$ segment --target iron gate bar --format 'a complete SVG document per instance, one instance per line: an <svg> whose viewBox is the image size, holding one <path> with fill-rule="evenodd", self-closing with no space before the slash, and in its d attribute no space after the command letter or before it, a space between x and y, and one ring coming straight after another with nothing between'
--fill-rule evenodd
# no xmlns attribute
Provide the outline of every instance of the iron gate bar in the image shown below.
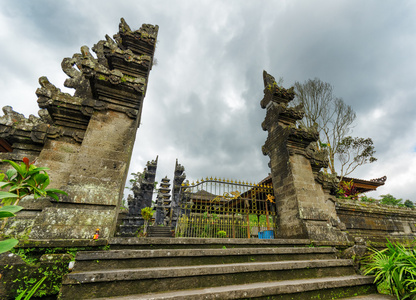
<svg viewBox="0 0 416 300"><path fill-rule="evenodd" d="M227 180L207 179L190 184L182 184L179 194L180 204L182 214L178 221L176 228L176 236L181 237L223 237L244 238L257 237L258 233L265 230L275 230L275 225L276 211L274 203L274 193L271 185L261 185Z"/></svg>

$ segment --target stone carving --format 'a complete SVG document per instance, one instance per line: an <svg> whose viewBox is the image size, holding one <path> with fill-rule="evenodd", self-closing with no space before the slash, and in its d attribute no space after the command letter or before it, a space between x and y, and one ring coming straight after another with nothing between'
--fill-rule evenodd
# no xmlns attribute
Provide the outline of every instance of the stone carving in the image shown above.
<svg viewBox="0 0 416 300"><path fill-rule="evenodd" d="M170 186L170 180L166 177L161 180L158 191L156 213L156 224L159 225L172 226L172 216L173 218L172 202L170 192L171 191Z"/></svg>
<svg viewBox="0 0 416 300"><path fill-rule="evenodd" d="M64 58L61 64L61 67L65 74L69 76L69 78L65 80L64 85L66 87L75 89L74 97L90 98L93 97L89 81L83 74L80 70L83 68L81 64L83 59L82 54L77 53L71 58ZM94 59L93 57L89 59ZM74 67L76 65L77 69Z"/></svg>
<svg viewBox="0 0 416 300"><path fill-rule="evenodd" d="M386 182L387 178L387 176L384 176L382 177L374 179L369 180L375 182L379 183L383 183L384 184Z"/></svg>
<svg viewBox="0 0 416 300"><path fill-rule="evenodd" d="M160 226L160 225L164 225L166 216L165 209L162 196L161 198L159 193L156 200L156 204L155 206L156 210L155 219L155 225Z"/></svg>
<svg viewBox="0 0 416 300"><path fill-rule="evenodd" d="M339 184L339 178L338 178L336 173L334 174L327 173L325 172L319 171L315 176L316 181L321 184L324 191L333 196L335 196L338 190Z"/></svg>
<svg viewBox="0 0 416 300"><path fill-rule="evenodd" d="M97 53L97 59L93 56L87 46L82 46L79 53L74 54L71 58L64 58L61 64L62 69L69 78L65 80L64 86L75 89L74 96L62 92L45 77L38 79L41 86L36 92L39 106L48 110L53 123L62 127L62 136L71 137L77 142L81 142L85 131L89 123L89 119L94 111L109 110L123 112L132 119L140 118L142 101L145 94L147 79L147 75L150 70L153 59L154 46L158 30L158 26L145 25L137 31L132 32L123 18L120 24L120 33L115 35L116 42L106 35L106 40L99 41L92 49ZM136 41L139 35L144 43L146 47ZM117 88L117 93L109 92L113 88ZM123 38L127 38L129 40L123 43Z"/></svg>
<svg viewBox="0 0 416 300"><path fill-rule="evenodd" d="M4 159L21 160L24 156L28 156L32 160L38 156L47 138L54 138L57 134L57 128L50 124L50 116L46 110L39 111L40 118L30 114L29 118L25 118L23 114L18 113L14 111L11 106L4 106L3 111L4 115L0 117L0 138L6 141L8 145L12 145L11 149L18 149L19 153L16 151L2 154L1 158Z"/></svg>
<svg viewBox="0 0 416 300"><path fill-rule="evenodd" d="M177 221L181 214L180 199L180 191L182 184L186 178L186 174L184 173L185 169L182 165L178 163L178 160L176 160L174 175L173 184L173 191L172 212L172 228L176 228Z"/></svg>
<svg viewBox="0 0 416 300"><path fill-rule="evenodd" d="M120 235L125 236L134 236L137 231L144 223L144 221L141 215L141 210L146 207L151 207L156 174L158 157L156 157L156 160L152 160L151 162L147 162L146 168L145 168L138 181L134 183L132 188L133 196L129 195L127 201L128 199L128 212L127 217L123 219L123 223L120 227Z"/></svg>
<svg viewBox="0 0 416 300"><path fill-rule="evenodd" d="M306 149L306 155L309 159L311 162L311 166L314 174L316 177L321 168L327 168L328 166L329 161L328 154L328 150L326 149L318 149L316 143L311 143Z"/></svg>

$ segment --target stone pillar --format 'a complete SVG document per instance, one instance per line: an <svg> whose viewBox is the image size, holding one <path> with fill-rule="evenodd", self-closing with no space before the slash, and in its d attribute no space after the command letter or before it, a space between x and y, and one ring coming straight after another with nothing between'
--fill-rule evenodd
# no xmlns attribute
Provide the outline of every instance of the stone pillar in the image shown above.
<svg viewBox="0 0 416 300"><path fill-rule="evenodd" d="M164 217L164 222L163 222L165 226L171 226L172 214L172 209L171 201L172 203L170 192L171 191L170 186L170 181L171 180L166 177L162 179L160 185L159 184L158 197L158 207L162 206L163 208L163 214L160 215Z"/></svg>
<svg viewBox="0 0 416 300"><path fill-rule="evenodd" d="M50 207L45 208L35 220L30 237L34 239L90 239L98 227L100 231L100 239L114 236L118 211L121 202L137 129L140 123L141 112L149 74L152 64L158 30L158 26L144 25L133 33L122 18L118 34L114 36L114 40L107 36L105 41L98 42L92 49L96 54L97 59L90 53L88 47L83 46L80 53L63 60L62 69L69 77L65 82L65 86L76 89L73 96L62 92L48 81L46 77L39 78L41 87L37 91L39 107L47 109L51 118L53 131L46 134L47 139L43 148L39 155L37 165L51 168L50 175L53 186L64 190L69 194L56 203L52 202Z"/></svg>
<svg viewBox="0 0 416 300"><path fill-rule="evenodd" d="M155 225L164 225L164 221L166 216L165 214L165 210L163 202L163 197L162 199L161 194L158 194L155 207L156 207L155 221Z"/></svg>
<svg viewBox="0 0 416 300"><path fill-rule="evenodd" d="M186 174L184 173L185 169L182 165L178 164L178 160L176 160L175 171L174 170L173 191L172 212L172 228L176 228L177 221L181 214L180 200L179 197L180 189L186 177Z"/></svg>
<svg viewBox="0 0 416 300"><path fill-rule="evenodd" d="M304 113L302 107L289 107L288 104L295 96L293 88L287 90L278 86L273 77L264 71L263 75L265 84L264 97L261 102L261 107L267 109L266 117L262 125L263 129L268 131L268 136L262 152L270 157L271 173L276 200L278 228L277 235L282 238L307 238L315 240L346 241L338 226L337 217L331 201L326 197L322 187L315 179L320 169L326 165L325 154L315 149L312 143L318 141L319 135L316 128L301 128L296 125L296 121L302 119Z"/></svg>

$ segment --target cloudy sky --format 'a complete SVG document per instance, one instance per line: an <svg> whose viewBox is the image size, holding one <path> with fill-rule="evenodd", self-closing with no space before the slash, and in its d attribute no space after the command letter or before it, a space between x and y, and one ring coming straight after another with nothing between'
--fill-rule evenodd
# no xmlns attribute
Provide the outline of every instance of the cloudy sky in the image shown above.
<svg viewBox="0 0 416 300"><path fill-rule="evenodd" d="M67 93L72 91L62 87L66 76L59 67L63 57L72 57L84 44L90 48L107 34L111 36L118 32L119 19L123 16L132 29L138 29L142 23L158 24L160 28L155 56L158 62L152 71L143 110L142 123L138 131L130 172L142 171L146 162L159 155L158 180L166 175L172 177L176 157L185 168L189 179L213 176L257 182L267 176L269 159L260 152L267 136L260 127L266 113L258 105L263 95L262 71L266 70L276 78L284 77L284 86L289 87L295 82L317 77L333 85L335 94L353 107L357 114L353 136L371 137L375 143L377 162L360 167L350 176L366 179L388 176L386 184L371 196L389 193L397 197L416 201L416 126L416 1L374 0L359 0L217 1L155 1L106 1L0 0L0 74L1 106L11 105L14 110L29 116L38 112L35 92L39 85L38 78L44 76Z"/></svg>

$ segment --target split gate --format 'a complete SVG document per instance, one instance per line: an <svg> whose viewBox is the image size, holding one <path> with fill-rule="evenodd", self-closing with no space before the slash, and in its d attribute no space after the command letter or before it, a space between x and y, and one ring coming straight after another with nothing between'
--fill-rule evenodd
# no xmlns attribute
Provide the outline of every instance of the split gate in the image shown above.
<svg viewBox="0 0 416 300"><path fill-rule="evenodd" d="M244 182L213 178L208 178L191 184L182 184L179 197L181 213L178 219L176 230L176 237L217 238L272 238L276 228L276 209L273 188L271 185L261 185Z"/></svg>

